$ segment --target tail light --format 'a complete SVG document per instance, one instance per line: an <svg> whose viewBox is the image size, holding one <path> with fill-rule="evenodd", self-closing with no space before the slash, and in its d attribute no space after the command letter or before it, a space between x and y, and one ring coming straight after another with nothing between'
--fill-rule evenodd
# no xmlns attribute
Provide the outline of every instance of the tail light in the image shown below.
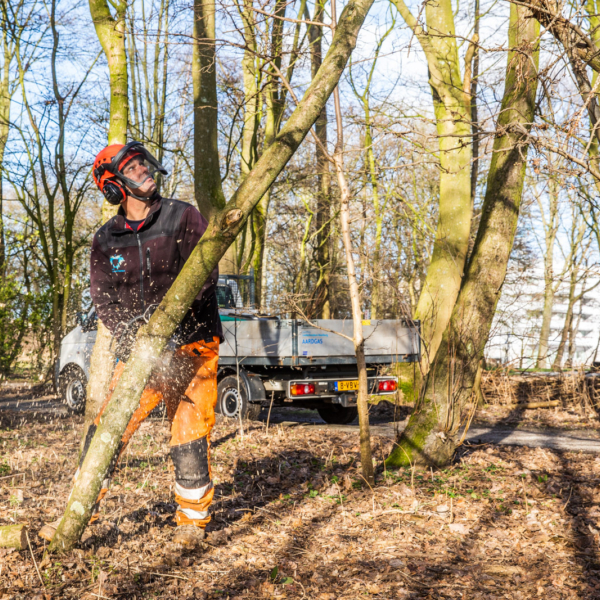
<svg viewBox="0 0 600 600"><path fill-rule="evenodd" d="M382 392L391 392L396 391L397 387L397 382L394 380L385 380L383 381L379 381L378 386L379 391Z"/></svg>
<svg viewBox="0 0 600 600"><path fill-rule="evenodd" d="M291 384L291 394L294 396L307 395L311 395L315 394L315 384Z"/></svg>

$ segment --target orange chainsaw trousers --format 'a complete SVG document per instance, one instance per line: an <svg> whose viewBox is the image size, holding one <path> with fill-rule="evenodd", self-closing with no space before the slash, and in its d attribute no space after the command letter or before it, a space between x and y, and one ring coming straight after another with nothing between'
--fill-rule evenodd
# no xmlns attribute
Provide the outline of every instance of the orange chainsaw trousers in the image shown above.
<svg viewBox="0 0 600 600"><path fill-rule="evenodd" d="M210 433L215 423L215 407L217 399L217 373L219 353L219 340L215 337L212 342L201 341L179 347L174 353L168 365L157 369L152 375L141 397L139 406L133 414L122 438L118 460L122 455L130 439L141 424L162 400L165 404L171 430L170 450L175 469L175 497L178 507L176 514L176 524L192 524L203 528L210 520L209 508L212 502L214 493L210 464ZM116 366L107 396L94 422L98 426L124 369L124 363L120 362ZM107 493L108 487L106 482L97 500L97 505Z"/></svg>

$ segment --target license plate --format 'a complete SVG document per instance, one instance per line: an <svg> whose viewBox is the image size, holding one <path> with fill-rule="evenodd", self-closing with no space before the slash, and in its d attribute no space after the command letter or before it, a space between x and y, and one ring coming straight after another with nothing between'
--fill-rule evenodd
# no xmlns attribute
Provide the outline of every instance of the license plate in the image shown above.
<svg viewBox="0 0 600 600"><path fill-rule="evenodd" d="M336 391L354 391L359 389L359 384L358 380L354 380L350 381L336 381L335 386Z"/></svg>

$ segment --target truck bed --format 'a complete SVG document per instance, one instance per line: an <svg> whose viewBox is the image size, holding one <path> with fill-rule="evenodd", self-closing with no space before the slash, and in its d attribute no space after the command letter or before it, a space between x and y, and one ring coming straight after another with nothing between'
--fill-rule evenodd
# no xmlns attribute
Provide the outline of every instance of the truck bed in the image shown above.
<svg viewBox="0 0 600 600"><path fill-rule="evenodd" d="M351 320L315 320L310 323L295 319L250 319L236 318L222 322L225 340L220 347L220 365L303 366L326 364L356 364L353 342L339 334L353 337L353 325ZM365 339L365 352L367 363L376 364L388 364L400 362L417 362L420 356L420 322L407 320L371 320L362 322Z"/></svg>

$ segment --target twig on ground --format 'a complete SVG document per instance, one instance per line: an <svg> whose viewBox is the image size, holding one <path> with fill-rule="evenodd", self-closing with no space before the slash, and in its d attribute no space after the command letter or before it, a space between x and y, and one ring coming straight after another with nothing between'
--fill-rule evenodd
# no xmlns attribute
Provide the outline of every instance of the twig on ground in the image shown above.
<svg viewBox="0 0 600 600"><path fill-rule="evenodd" d="M25 536L26 534L28 544L32 559L34 563L35 568L43 588L45 589L45 585L40 573L36 560L33 553L29 537L27 531L25 531Z"/></svg>

